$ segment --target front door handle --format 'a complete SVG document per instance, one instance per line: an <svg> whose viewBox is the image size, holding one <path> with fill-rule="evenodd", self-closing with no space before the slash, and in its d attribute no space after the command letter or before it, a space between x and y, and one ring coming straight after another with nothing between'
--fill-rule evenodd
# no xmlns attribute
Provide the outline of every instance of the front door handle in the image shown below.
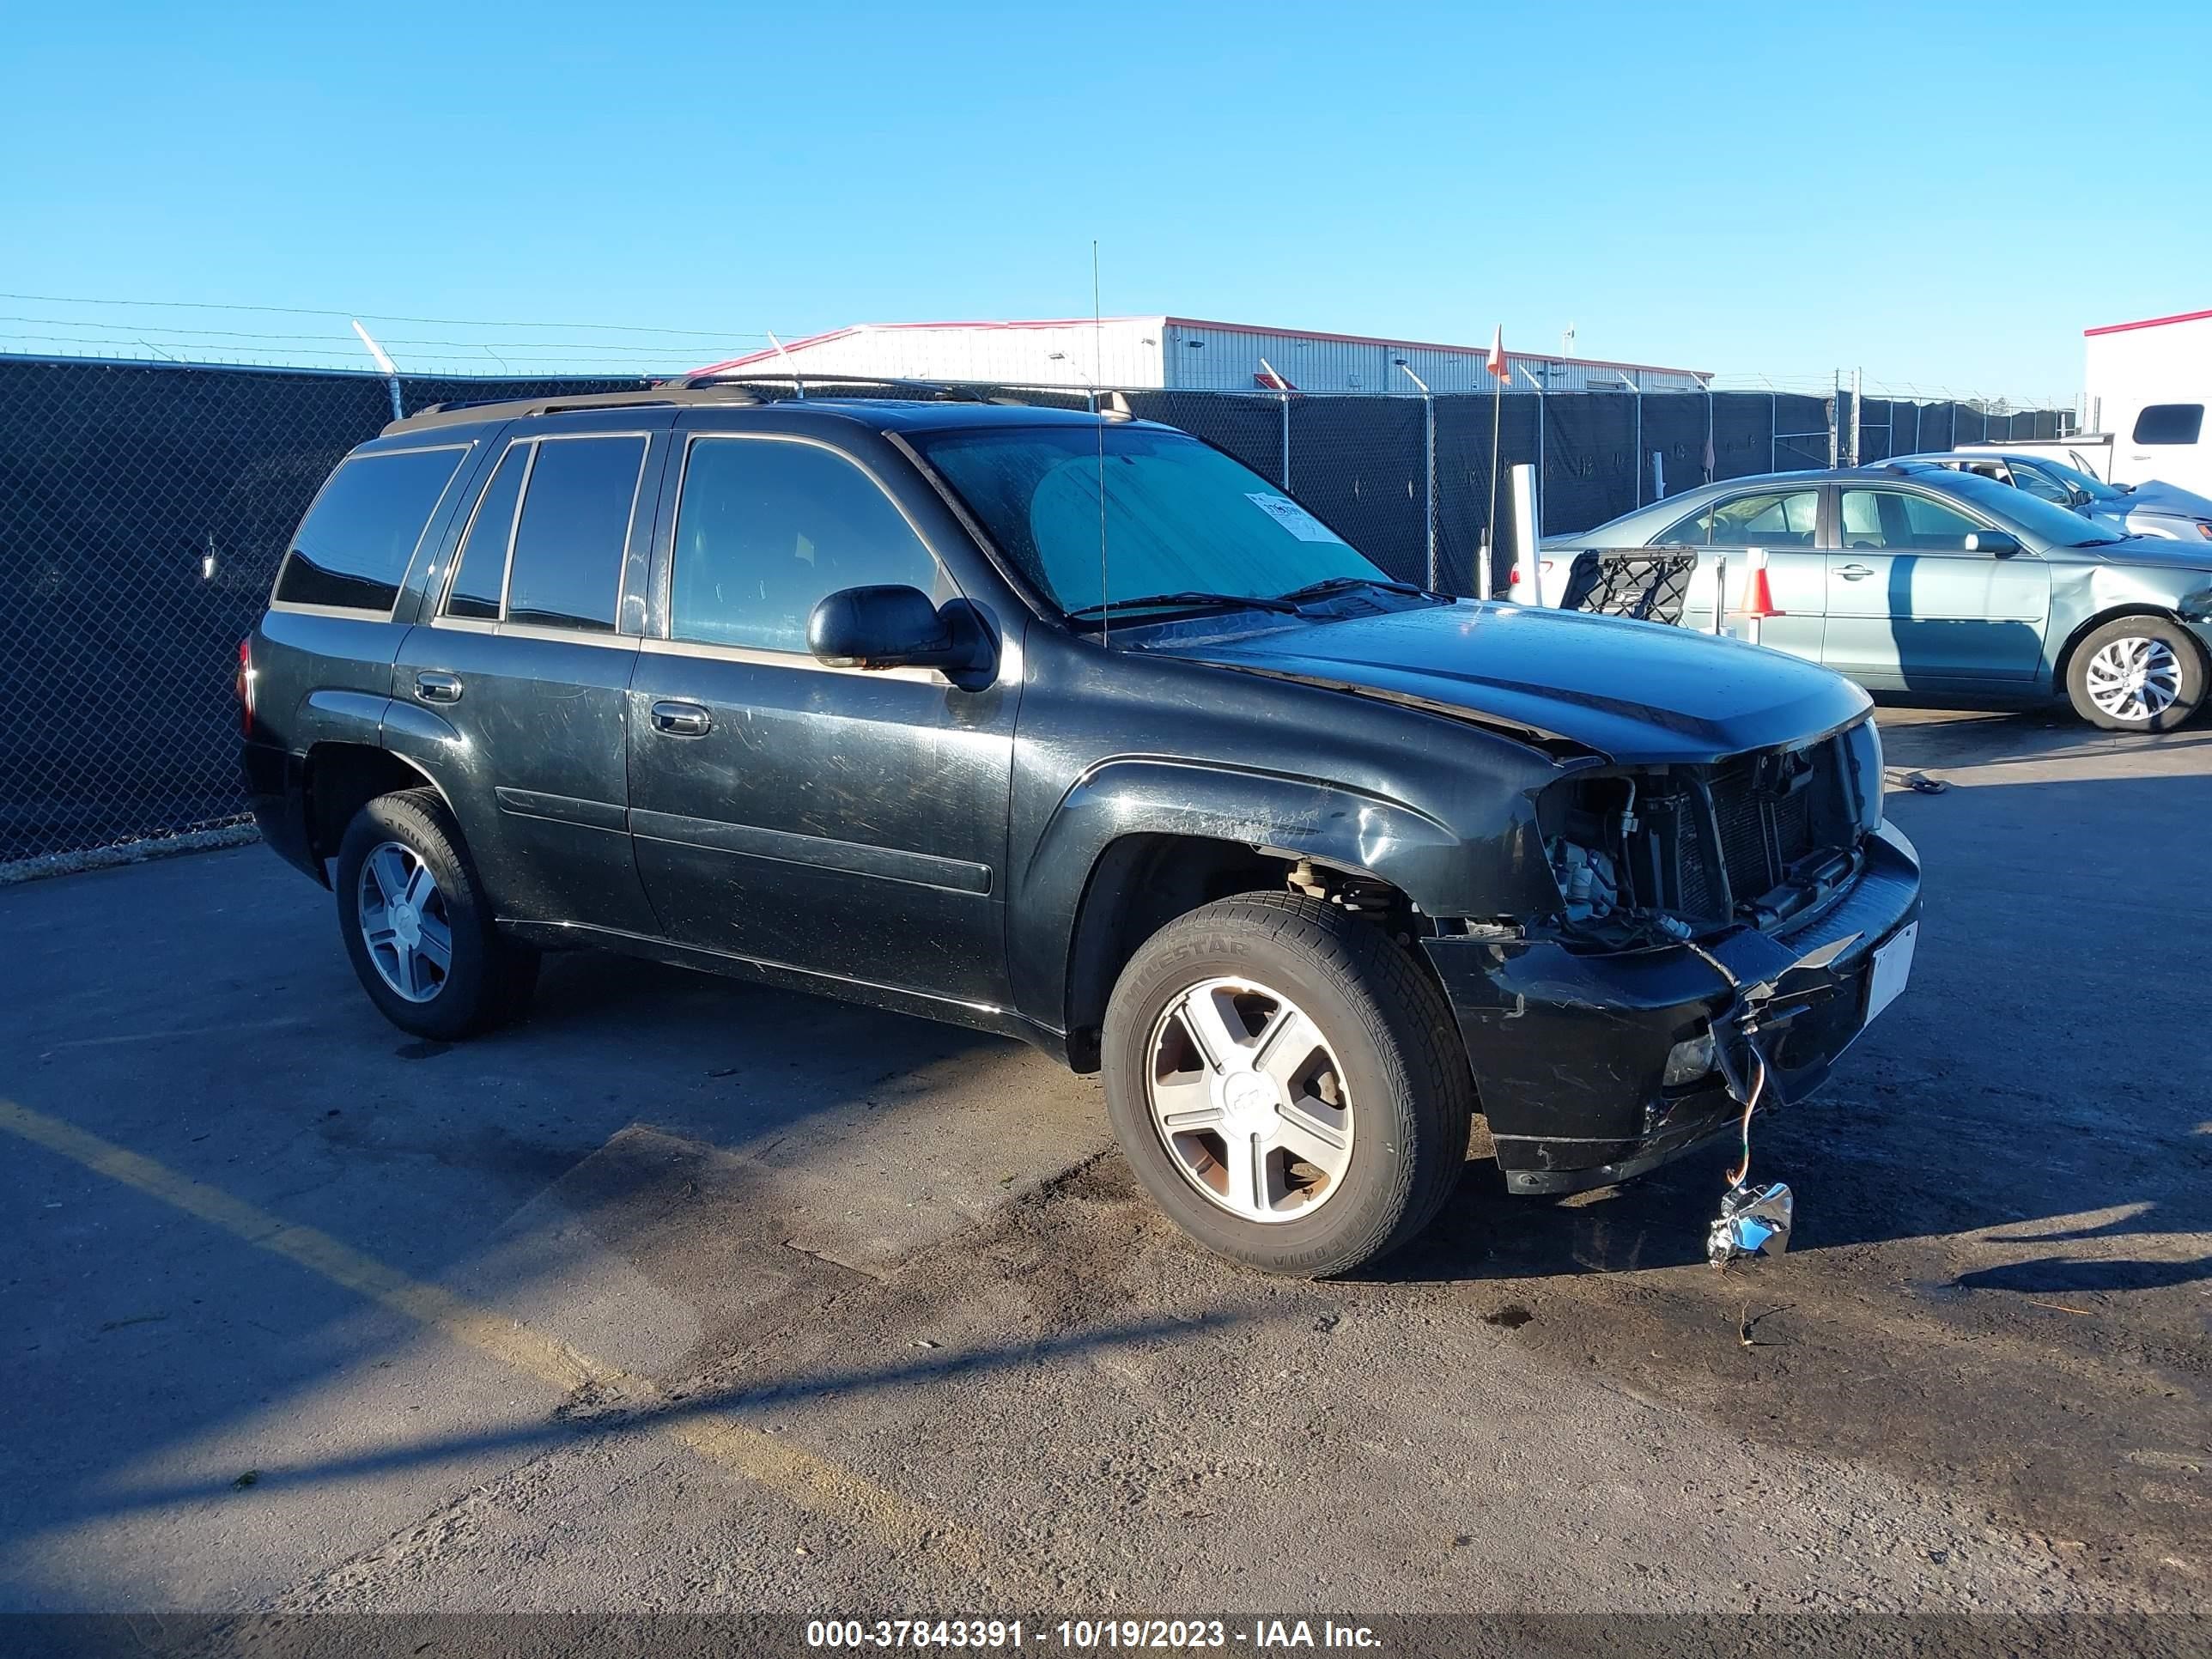
<svg viewBox="0 0 2212 1659"><path fill-rule="evenodd" d="M711 715L707 708L696 703L684 701L661 700L652 704L651 720L655 729L666 734L684 737L694 737L706 735L711 729Z"/></svg>
<svg viewBox="0 0 2212 1659"><path fill-rule="evenodd" d="M416 673L415 682L416 694L420 701L434 703L453 703L460 700L463 690L462 682L456 675L435 672L424 672Z"/></svg>
<svg viewBox="0 0 2212 1659"><path fill-rule="evenodd" d="M1870 568L1862 564L1855 563L1839 568L1836 574L1846 580L1856 581L1863 580L1875 574Z"/></svg>

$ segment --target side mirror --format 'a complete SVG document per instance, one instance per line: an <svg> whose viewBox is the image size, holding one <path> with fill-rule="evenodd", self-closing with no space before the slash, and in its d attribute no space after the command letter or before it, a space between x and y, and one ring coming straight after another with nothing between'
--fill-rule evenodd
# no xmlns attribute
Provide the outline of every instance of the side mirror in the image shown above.
<svg viewBox="0 0 2212 1659"><path fill-rule="evenodd" d="M2023 548L2017 538L2008 532L1986 530L1967 533L1964 542L1966 550L1989 554L1998 556L2007 556L2020 554Z"/></svg>
<svg viewBox="0 0 2212 1659"><path fill-rule="evenodd" d="M818 603L810 616L807 635L810 653L826 665L876 670L910 666L937 668L963 686L979 676L988 684L992 656L988 635L971 606L963 600L951 600L940 610L921 591L909 586L857 586L832 592Z"/></svg>

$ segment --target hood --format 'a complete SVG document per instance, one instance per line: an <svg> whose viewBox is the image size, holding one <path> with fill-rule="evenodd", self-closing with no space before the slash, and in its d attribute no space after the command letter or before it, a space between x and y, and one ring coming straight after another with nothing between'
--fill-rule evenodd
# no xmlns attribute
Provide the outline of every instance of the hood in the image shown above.
<svg viewBox="0 0 2212 1659"><path fill-rule="evenodd" d="M2134 509L2161 514L2212 519L2212 498L2159 480L2149 480L2133 486L2123 501L2100 502L2099 507L2106 509Z"/></svg>
<svg viewBox="0 0 2212 1659"><path fill-rule="evenodd" d="M2117 526L2124 534L2176 539L2197 544L2200 560L2212 549L2212 543L2197 527L2212 520L2212 514L2199 514L2179 507L2154 504L2132 506L2123 513L2098 514L2102 522Z"/></svg>
<svg viewBox="0 0 2212 1659"><path fill-rule="evenodd" d="M1706 763L1742 751L1818 737L1851 722L1871 706L1864 692L1833 672L1779 652L1667 625L1505 604L1464 602L1155 648L1235 670L1275 675L1414 704L1596 751L1616 763Z"/></svg>
<svg viewBox="0 0 2212 1659"><path fill-rule="evenodd" d="M2100 526L2125 538L2104 546L2052 550L2051 557L2090 558L2106 564L2212 571L2212 542L2196 534L2192 522L2176 519L2164 520L2161 532L2149 532L2100 517Z"/></svg>

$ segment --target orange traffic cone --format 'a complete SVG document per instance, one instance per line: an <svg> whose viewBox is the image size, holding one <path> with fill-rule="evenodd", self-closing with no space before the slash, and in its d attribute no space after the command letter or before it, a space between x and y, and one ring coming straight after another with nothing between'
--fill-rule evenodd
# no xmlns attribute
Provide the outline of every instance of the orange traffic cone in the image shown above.
<svg viewBox="0 0 2212 1659"><path fill-rule="evenodd" d="M1753 644L1760 643L1763 621L1767 618L1786 615L1775 604L1772 597L1765 554L1763 550L1754 550L1750 556L1751 563L1747 577L1743 603L1739 614L1750 623L1746 636Z"/></svg>
<svg viewBox="0 0 2212 1659"><path fill-rule="evenodd" d="M1755 620L1786 615L1773 602L1765 558L1762 553L1750 574L1742 614Z"/></svg>

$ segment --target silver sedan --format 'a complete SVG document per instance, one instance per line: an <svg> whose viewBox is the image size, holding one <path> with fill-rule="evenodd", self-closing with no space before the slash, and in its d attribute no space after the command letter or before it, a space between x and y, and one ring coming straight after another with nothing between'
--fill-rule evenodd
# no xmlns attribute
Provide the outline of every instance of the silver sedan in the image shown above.
<svg viewBox="0 0 2212 1659"><path fill-rule="evenodd" d="M2043 455L1977 450L1898 457L1899 463L1927 463L1978 474L2108 525L2113 533L2212 543L2212 500L2159 480L2118 486Z"/></svg>
<svg viewBox="0 0 2212 1659"><path fill-rule="evenodd" d="M1760 642L1826 665L1873 690L2031 702L2064 694L2084 719L2106 730L2168 730L2190 718L2204 700L2212 649L2212 538L2168 539L2134 535L1993 479L1940 464L1905 460L1856 469L1776 474L1727 480L1652 504L1587 532L1545 538L1550 564L1569 552L1667 546L1696 549L1699 570L1685 605L1684 626L1713 626L1715 572L1726 562L1726 611L1741 609L1749 551L1764 550L1773 601L1784 614L1764 622Z"/></svg>

